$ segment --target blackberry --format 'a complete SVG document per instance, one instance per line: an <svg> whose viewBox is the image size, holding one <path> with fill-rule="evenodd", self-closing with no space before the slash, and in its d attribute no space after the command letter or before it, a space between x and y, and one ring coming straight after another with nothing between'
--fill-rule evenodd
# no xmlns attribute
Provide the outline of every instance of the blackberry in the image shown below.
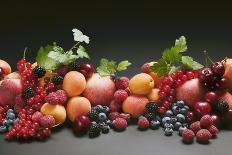
<svg viewBox="0 0 232 155"><path fill-rule="evenodd" d="M146 104L146 109L147 111L152 113L156 112L158 107L156 103L154 102L150 102Z"/></svg>
<svg viewBox="0 0 232 155"><path fill-rule="evenodd" d="M56 76L53 76L52 81L55 85L61 85L63 82L63 77L58 75L54 75Z"/></svg>
<svg viewBox="0 0 232 155"><path fill-rule="evenodd" d="M70 64L70 69L73 70L78 71L79 70L79 66L80 66L78 61L75 61Z"/></svg>
<svg viewBox="0 0 232 155"><path fill-rule="evenodd" d="M146 112L145 117L150 121L154 120L155 116L155 114L150 112L151 113L147 113Z"/></svg>
<svg viewBox="0 0 232 155"><path fill-rule="evenodd" d="M36 66L33 70L33 74L38 78L42 78L46 73L46 70L42 67L40 66Z"/></svg>
<svg viewBox="0 0 232 155"><path fill-rule="evenodd" d="M87 114L91 121L99 122L99 112L97 110L91 109L91 111Z"/></svg>
<svg viewBox="0 0 232 155"><path fill-rule="evenodd" d="M101 130L102 130L102 133L105 134L109 133L110 127L108 125L104 125Z"/></svg>
<svg viewBox="0 0 232 155"><path fill-rule="evenodd" d="M24 89L23 92L23 98L28 99L34 96L34 90L30 87L28 87Z"/></svg>
<svg viewBox="0 0 232 155"><path fill-rule="evenodd" d="M229 106L227 102L225 101L219 101L219 103L217 105L217 110L222 114L226 114L224 113L228 112L229 108Z"/></svg>
<svg viewBox="0 0 232 155"><path fill-rule="evenodd" d="M99 124L98 124L95 122L91 122L89 130L89 137L92 138L99 136L101 131Z"/></svg>

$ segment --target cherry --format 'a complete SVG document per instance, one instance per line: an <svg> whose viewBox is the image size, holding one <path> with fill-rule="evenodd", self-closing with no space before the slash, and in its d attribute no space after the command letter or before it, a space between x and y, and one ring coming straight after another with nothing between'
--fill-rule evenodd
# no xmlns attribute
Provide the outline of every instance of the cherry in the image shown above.
<svg viewBox="0 0 232 155"><path fill-rule="evenodd" d="M209 68L206 68L202 69L199 73L199 78L201 82L206 83L211 83L209 82L213 81L214 77L214 75L211 69Z"/></svg>
<svg viewBox="0 0 232 155"><path fill-rule="evenodd" d="M190 124L194 122L195 122L196 118L194 112L193 111L190 111L186 112L185 116L188 123Z"/></svg>
<svg viewBox="0 0 232 155"><path fill-rule="evenodd" d="M217 115L211 115L211 117L213 121L213 125L217 127L220 127L221 123L221 120L219 116Z"/></svg>
<svg viewBox="0 0 232 155"><path fill-rule="evenodd" d="M200 118L205 115L208 114L210 114L212 109L210 104L207 102L196 102L194 106L195 114Z"/></svg>
<svg viewBox="0 0 232 155"><path fill-rule="evenodd" d="M218 99L218 98L215 92L207 92L205 96L205 100L210 103L215 103Z"/></svg>
<svg viewBox="0 0 232 155"><path fill-rule="evenodd" d="M4 68L0 67L0 79L1 81L4 77L4 73L5 74L3 69Z"/></svg>
<svg viewBox="0 0 232 155"><path fill-rule="evenodd" d="M61 65L61 67L60 65L56 71L57 74L63 77L69 72L68 66L66 65Z"/></svg>
<svg viewBox="0 0 232 155"><path fill-rule="evenodd" d="M140 71L143 73L149 73L150 71L149 72L150 66L148 63L146 63L142 65Z"/></svg>
<svg viewBox="0 0 232 155"><path fill-rule="evenodd" d="M225 68L222 62L218 62L214 63L211 67L212 72L216 75L216 76L221 77L223 76L225 72Z"/></svg>
<svg viewBox="0 0 232 155"><path fill-rule="evenodd" d="M90 119L86 116L84 115L80 115L82 116L77 117L74 122L74 128L77 133L83 133L87 131L89 127L90 123Z"/></svg>
<svg viewBox="0 0 232 155"><path fill-rule="evenodd" d="M92 76L94 72L94 68L92 64L87 64L89 63L85 64L81 64L78 69L78 71L79 71L87 78L91 77Z"/></svg>

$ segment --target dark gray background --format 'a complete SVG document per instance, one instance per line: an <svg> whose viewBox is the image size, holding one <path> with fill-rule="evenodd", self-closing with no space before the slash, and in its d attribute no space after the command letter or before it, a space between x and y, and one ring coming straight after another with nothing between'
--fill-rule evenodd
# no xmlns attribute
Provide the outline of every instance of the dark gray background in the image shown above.
<svg viewBox="0 0 232 155"><path fill-rule="evenodd" d="M86 35L90 36L91 41L88 47L92 58L91 62L98 66L99 59L104 57L116 60L129 59L133 64L129 69L121 74L131 76L139 72L139 68L144 62L155 60L160 57L161 53L164 49L173 45L175 39L182 35L187 37L189 50L188 54L192 56L200 62L203 62L203 56L202 51L206 49L215 60L219 60L227 56L232 58L232 28L232 5L224 1L217 2L209 1L200 2L178 1L171 2L165 1L122 1L96 1L92 2L88 1L59 1L35 2L22 0L17 2L1 2L0 9L0 58L8 61L15 70L17 60L21 58L24 47L28 47L27 59L34 60L39 46L55 41L61 46L68 50L74 43L71 30L75 27L83 31ZM208 145L202 145L195 143L192 145L186 145L182 144L179 136L165 137L162 131L153 131L151 130L144 132L137 131L136 126L132 126L122 133L116 133L112 131L110 134L101 136L95 139L90 139L86 137L75 137L70 129L66 127L54 132L51 139L46 142L19 143L13 142L9 143L4 141L3 135L0 135L0 155L11 154L16 154L20 155L29 154L33 154L40 155L49 153L58 155L71 154L85 155L100 154L175 154L226 154L230 154L231 141L232 137L231 131L226 131L220 132L218 139L214 140Z"/></svg>

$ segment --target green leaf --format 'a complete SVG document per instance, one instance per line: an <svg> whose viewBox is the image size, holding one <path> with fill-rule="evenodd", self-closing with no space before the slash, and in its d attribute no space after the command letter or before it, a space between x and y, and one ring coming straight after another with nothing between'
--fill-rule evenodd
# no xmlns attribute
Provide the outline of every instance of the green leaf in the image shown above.
<svg viewBox="0 0 232 155"><path fill-rule="evenodd" d="M131 63L127 60L123 60L125 61L121 61L118 65L117 68L117 72L118 71L126 70L129 65L130 67Z"/></svg>
<svg viewBox="0 0 232 155"><path fill-rule="evenodd" d="M163 53L162 57L168 64L172 65L176 63L179 63L181 60L180 48L177 46L178 47L173 47L170 49L165 49Z"/></svg>
<svg viewBox="0 0 232 155"><path fill-rule="evenodd" d="M176 39L175 44L175 46L180 48L180 52L184 52L187 51L186 38L183 36L182 36L178 39Z"/></svg>
<svg viewBox="0 0 232 155"><path fill-rule="evenodd" d="M41 65L43 67L47 70L55 70L57 66L59 63L59 62L49 57L48 58L48 53L53 50L53 46L52 45L48 45L44 47L40 47L40 49L38 51L36 59L37 64Z"/></svg>
<svg viewBox="0 0 232 155"><path fill-rule="evenodd" d="M203 68L204 66L197 62L193 60L193 58L189 56L182 56L182 63L183 65L186 69L195 70Z"/></svg>
<svg viewBox="0 0 232 155"><path fill-rule="evenodd" d="M172 74L180 70L182 68L180 66L176 67L177 66L172 66L168 74Z"/></svg>
<svg viewBox="0 0 232 155"><path fill-rule="evenodd" d="M83 58L91 59L90 58L90 57L83 46L80 45L77 50L77 53L78 57Z"/></svg>
<svg viewBox="0 0 232 155"><path fill-rule="evenodd" d="M163 59L162 58L158 60L157 63L154 63L153 66L150 67L150 71L157 73L157 76L160 77L161 77L167 74L169 69L167 62Z"/></svg>

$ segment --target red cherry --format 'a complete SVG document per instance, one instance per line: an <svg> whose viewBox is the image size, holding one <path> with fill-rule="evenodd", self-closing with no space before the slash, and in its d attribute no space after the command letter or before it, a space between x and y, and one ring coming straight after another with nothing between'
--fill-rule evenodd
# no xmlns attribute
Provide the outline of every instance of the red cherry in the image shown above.
<svg viewBox="0 0 232 155"><path fill-rule="evenodd" d="M211 112L211 108L212 109L210 104L207 102L196 102L194 106L195 114L200 118L205 115L208 114L212 113Z"/></svg>
<svg viewBox="0 0 232 155"><path fill-rule="evenodd" d="M185 116L188 123L190 124L194 122L195 122L196 118L194 112L193 111L190 111L186 112Z"/></svg>
<svg viewBox="0 0 232 155"><path fill-rule="evenodd" d="M74 128L76 132L81 133L86 132L88 129L90 124L90 120L87 116L83 115L82 115L78 117L77 117L74 122Z"/></svg>
<svg viewBox="0 0 232 155"><path fill-rule="evenodd" d="M94 66L91 64L81 64L78 70L87 78L91 77L93 75L94 71Z"/></svg>
<svg viewBox="0 0 232 155"><path fill-rule="evenodd" d="M215 92L208 92L207 94L206 92L205 99L207 102L212 103L216 102L218 98Z"/></svg>
<svg viewBox="0 0 232 155"><path fill-rule="evenodd" d="M213 121L213 125L217 127L220 127L221 123L221 120L219 116L217 115L212 115L211 117Z"/></svg>

